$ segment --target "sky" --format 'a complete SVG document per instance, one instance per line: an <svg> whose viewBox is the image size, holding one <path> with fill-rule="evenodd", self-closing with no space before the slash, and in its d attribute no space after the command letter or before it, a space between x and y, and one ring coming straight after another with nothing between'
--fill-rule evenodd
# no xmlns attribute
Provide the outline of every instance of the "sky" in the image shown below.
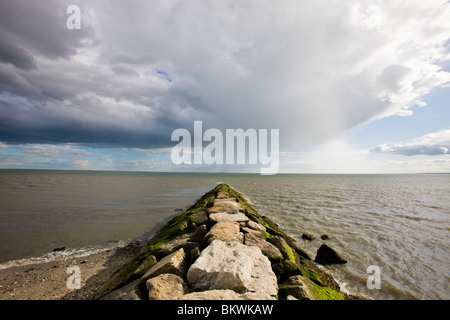
<svg viewBox="0 0 450 320"><path fill-rule="evenodd" d="M184 128L193 133L194 121L202 121L203 129L214 128L225 134L225 129L279 129L279 172L308 173L397 173L450 172L450 2L442 0L404 0L355 1L321 0L307 1L269 0L163 1L75 0L55 1L1 0L0 6L0 168L94 170L221 172L260 172L257 164L174 164L170 154L177 142L170 139L174 130ZM80 28L68 28L68 20L75 18L67 8L73 4L80 8Z"/></svg>

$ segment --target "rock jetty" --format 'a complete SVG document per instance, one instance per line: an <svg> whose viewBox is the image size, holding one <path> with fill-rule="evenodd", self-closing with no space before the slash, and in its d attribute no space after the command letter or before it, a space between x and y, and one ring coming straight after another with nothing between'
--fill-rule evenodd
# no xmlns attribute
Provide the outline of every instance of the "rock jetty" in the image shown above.
<svg viewBox="0 0 450 320"><path fill-rule="evenodd" d="M305 252L269 218L259 215L239 193L226 184L220 184L204 195L191 207L167 223L148 243L138 255L117 272L98 290L95 299L116 300L270 300L278 299L341 300L352 298L341 292L338 285L330 276L317 266Z"/></svg>

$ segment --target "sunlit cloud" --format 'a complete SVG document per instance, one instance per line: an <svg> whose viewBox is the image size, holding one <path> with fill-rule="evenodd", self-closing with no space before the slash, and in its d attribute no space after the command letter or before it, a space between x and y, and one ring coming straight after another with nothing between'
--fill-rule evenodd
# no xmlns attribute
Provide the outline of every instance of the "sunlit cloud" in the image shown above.
<svg viewBox="0 0 450 320"><path fill-rule="evenodd" d="M384 144L370 149L369 152L376 153L398 154L407 156L422 155L443 155L450 154L450 130L440 130L440 131L428 134L421 137L417 138L410 142L399 143L389 144Z"/></svg>

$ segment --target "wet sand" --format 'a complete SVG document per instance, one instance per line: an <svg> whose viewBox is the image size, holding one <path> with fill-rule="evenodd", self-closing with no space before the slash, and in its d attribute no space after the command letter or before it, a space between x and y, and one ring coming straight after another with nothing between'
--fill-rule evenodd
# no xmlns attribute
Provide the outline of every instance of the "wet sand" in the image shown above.
<svg viewBox="0 0 450 320"><path fill-rule="evenodd" d="M129 243L128 245L112 249L107 251L96 253L80 258L70 258L48 262L37 263L20 266L14 266L0 270L0 300L91 300L94 294L103 283L125 264L137 254L141 247ZM67 285L67 280L72 274L67 272L67 268L72 265L79 266L81 273L81 285L80 289L69 289Z"/></svg>

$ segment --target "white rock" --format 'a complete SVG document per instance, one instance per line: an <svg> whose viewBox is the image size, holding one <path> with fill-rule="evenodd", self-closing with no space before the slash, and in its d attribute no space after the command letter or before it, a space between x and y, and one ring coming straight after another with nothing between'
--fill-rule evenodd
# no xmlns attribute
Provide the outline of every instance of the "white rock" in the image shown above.
<svg viewBox="0 0 450 320"><path fill-rule="evenodd" d="M220 212L218 213L214 213L210 214L209 218L213 223L224 222L245 222L249 221L249 219L245 214L240 212L238 213L232 214L224 212Z"/></svg>
<svg viewBox="0 0 450 320"><path fill-rule="evenodd" d="M174 300L184 295L187 289L187 287L183 279L179 276L172 274L162 274L158 276L147 280L146 284L149 294L149 300Z"/></svg>
<svg viewBox="0 0 450 320"><path fill-rule="evenodd" d="M229 213L234 212L239 212L239 211L243 212L244 210L243 205L235 201L231 201L227 199L216 199L214 202L212 207L208 209L208 213L227 212Z"/></svg>
<svg viewBox="0 0 450 320"><path fill-rule="evenodd" d="M188 282L193 286L194 290L229 289L239 293L252 292L261 292L273 296L277 296L277 279L271 268L271 264L268 258L262 254L261 250L257 247L251 246L247 246L237 242L226 242L219 240L214 240L209 246L202 251L200 256L189 269L187 275Z"/></svg>
<svg viewBox="0 0 450 320"><path fill-rule="evenodd" d="M248 227L254 230L260 231L261 233L265 234L266 232L266 228L262 225L251 220L247 222Z"/></svg>
<svg viewBox="0 0 450 320"><path fill-rule="evenodd" d="M262 292L246 292L248 293L241 294L240 297L241 299L246 300L277 300L274 296L270 296L269 294Z"/></svg>
<svg viewBox="0 0 450 320"><path fill-rule="evenodd" d="M240 228L239 223L235 222L219 222L215 224L205 236L204 239L208 245L215 240L220 240L228 242L232 241L236 241L242 243L244 239L244 235L240 232Z"/></svg>
<svg viewBox="0 0 450 320"><path fill-rule="evenodd" d="M186 264L186 258L185 253L183 247L177 251L167 256L162 259L148 270L141 279L142 283L148 279L165 273L169 273L181 276L183 276L185 272Z"/></svg>
<svg viewBox="0 0 450 320"><path fill-rule="evenodd" d="M198 292L193 292L182 296L177 300L241 300L240 295L237 293L233 291L228 289L224 289L220 290L216 289L217 290L210 290Z"/></svg>
<svg viewBox="0 0 450 320"><path fill-rule="evenodd" d="M143 300L139 289L140 279L138 279L126 285L125 286L113 291L101 298L101 300Z"/></svg>
<svg viewBox="0 0 450 320"><path fill-rule="evenodd" d="M209 290L198 292L194 292L181 296L176 300L274 300L275 298L267 294L263 293L248 292L243 294L239 294L231 290L227 289L216 289L214 290Z"/></svg>

